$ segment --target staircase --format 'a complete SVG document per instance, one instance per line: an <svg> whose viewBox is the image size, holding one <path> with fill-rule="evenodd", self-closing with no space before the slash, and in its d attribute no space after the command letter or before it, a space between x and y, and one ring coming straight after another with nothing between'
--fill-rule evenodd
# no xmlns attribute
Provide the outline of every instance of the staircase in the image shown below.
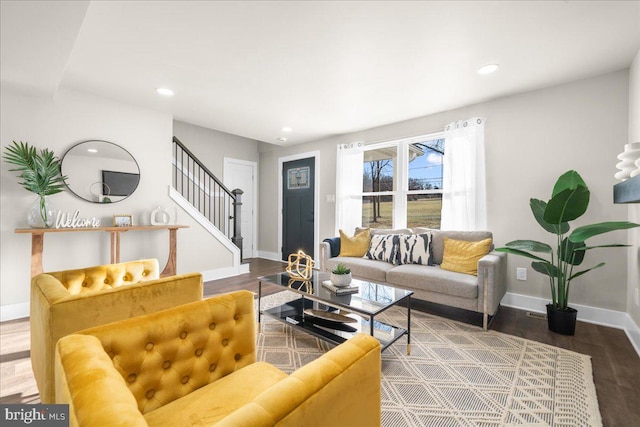
<svg viewBox="0 0 640 427"><path fill-rule="evenodd" d="M172 187L169 196L234 254L234 267L239 267L242 261L242 241L240 225L241 221L241 203L242 189L230 190L190 151L177 138L173 137L172 149L173 155Z"/></svg>

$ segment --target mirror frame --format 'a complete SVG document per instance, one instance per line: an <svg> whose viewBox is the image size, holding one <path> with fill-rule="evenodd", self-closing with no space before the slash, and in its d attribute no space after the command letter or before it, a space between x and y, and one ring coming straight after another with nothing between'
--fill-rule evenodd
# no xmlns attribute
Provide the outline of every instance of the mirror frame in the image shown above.
<svg viewBox="0 0 640 427"><path fill-rule="evenodd" d="M129 156L135 165L139 176L137 185L128 196L110 196L113 197L122 197L121 199L115 200L111 200L108 202L101 202L98 200L90 200L82 196L77 193L78 189L75 191L71 188L68 182L64 183L69 192L80 199L91 203L102 204L110 204L119 202L125 200L135 193L135 192L139 186L141 174L140 167L134 156L127 150L123 147L110 141L95 139L81 141L71 146L64 154L61 159L60 168L63 175L64 162L70 152L79 146L91 142L95 142L109 144L121 150ZM96 183L100 183L102 181L97 181L89 184L89 190L91 193L91 186ZM67 170L66 175L69 176L71 175Z"/></svg>

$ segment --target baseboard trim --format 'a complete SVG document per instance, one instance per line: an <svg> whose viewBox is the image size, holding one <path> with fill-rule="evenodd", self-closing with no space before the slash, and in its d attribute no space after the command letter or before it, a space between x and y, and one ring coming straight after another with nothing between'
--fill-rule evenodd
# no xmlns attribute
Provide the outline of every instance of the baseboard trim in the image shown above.
<svg viewBox="0 0 640 427"><path fill-rule="evenodd" d="M577 304L570 305L578 311L578 320L586 322L624 330L632 345L640 357L640 328L632 319L628 313L624 312L589 306ZM549 302L549 300L541 298L511 293L507 293L500 304L507 307L542 313L546 313L546 306Z"/></svg>
<svg viewBox="0 0 640 427"><path fill-rule="evenodd" d="M24 318L28 318L30 313L30 307L29 302L24 302L22 303L4 305L0 306L0 322Z"/></svg>
<svg viewBox="0 0 640 427"><path fill-rule="evenodd" d="M250 272L249 268L249 264L241 264L237 267L227 267L213 270L205 271L201 272L204 282L226 278L231 277Z"/></svg>
<svg viewBox="0 0 640 427"><path fill-rule="evenodd" d="M283 262L285 262L280 259L280 255L276 252L262 251L258 251L256 257L274 261Z"/></svg>

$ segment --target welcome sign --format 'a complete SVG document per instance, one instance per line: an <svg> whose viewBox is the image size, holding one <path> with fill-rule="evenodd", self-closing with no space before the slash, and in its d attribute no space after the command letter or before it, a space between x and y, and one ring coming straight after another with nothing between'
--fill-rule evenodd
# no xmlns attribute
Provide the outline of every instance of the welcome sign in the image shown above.
<svg viewBox="0 0 640 427"><path fill-rule="evenodd" d="M100 221L96 217L88 218L79 218L79 210L76 210L73 215L73 216L68 213L64 213L58 210L55 227L58 228L76 228L97 227L100 225Z"/></svg>

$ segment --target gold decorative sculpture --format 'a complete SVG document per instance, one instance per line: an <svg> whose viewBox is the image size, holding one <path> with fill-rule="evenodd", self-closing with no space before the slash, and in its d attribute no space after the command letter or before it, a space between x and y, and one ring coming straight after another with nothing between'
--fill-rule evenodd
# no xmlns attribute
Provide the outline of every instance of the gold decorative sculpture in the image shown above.
<svg viewBox="0 0 640 427"><path fill-rule="evenodd" d="M301 249L295 254L291 253L288 257L288 266L286 269L286 271L292 279L304 281L311 279L313 271L314 262L312 258L304 253Z"/></svg>

